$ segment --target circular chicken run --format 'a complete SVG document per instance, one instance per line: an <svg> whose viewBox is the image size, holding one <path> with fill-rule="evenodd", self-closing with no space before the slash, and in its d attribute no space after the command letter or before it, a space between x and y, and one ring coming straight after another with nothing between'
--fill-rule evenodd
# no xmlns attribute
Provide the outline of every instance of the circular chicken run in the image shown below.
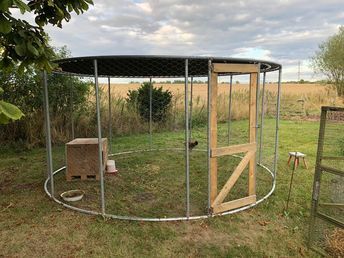
<svg viewBox="0 0 344 258"><path fill-rule="evenodd" d="M95 56L72 58L57 60L58 67L51 76L63 76L92 77L94 84L97 133L94 138L73 138L64 148L58 147L54 153L51 142L48 90L48 74L43 72L47 142L48 176L44 185L45 191L50 198L67 208L84 213L103 216L116 219L146 221L168 221L201 219L231 214L251 208L267 199L274 192L276 180L280 97L281 93L281 64L261 60L215 57L173 56ZM149 119L141 122L146 131L122 136L113 134L120 125L116 123L118 116L123 113L116 113L116 94L137 87L144 82L149 83ZM158 104L152 91L156 85L172 92L174 116L181 116L182 124L161 127L161 123L155 122L153 115ZM65 157L65 165L54 171L53 166L61 161ZM82 196L72 196L73 190L77 190ZM198 122L202 114L206 123ZM266 83L267 79L278 83Z"/></svg>

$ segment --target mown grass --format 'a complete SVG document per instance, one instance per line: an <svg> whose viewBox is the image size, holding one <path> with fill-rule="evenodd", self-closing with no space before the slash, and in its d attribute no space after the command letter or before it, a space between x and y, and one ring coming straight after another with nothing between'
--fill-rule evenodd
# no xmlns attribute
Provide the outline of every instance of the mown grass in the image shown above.
<svg viewBox="0 0 344 258"><path fill-rule="evenodd" d="M44 175L46 170L45 149L26 151L19 149L10 149L2 147L0 157L0 256L9 257L57 257L77 257L81 256L100 257L108 256L131 257L284 257L317 256L306 248L306 239L308 231L308 222L318 131L318 122L294 121L282 121L280 133L280 154L276 191L267 201L247 211L228 216L196 221L158 223L105 220L100 217L85 215L65 209L52 201L46 196L43 190ZM285 205L291 172L287 165L288 151L296 150L306 153L310 167L307 171L300 165L295 174L290 208L287 217L283 212ZM143 185L137 184L125 189L124 184L135 180L134 174L129 174L129 164L150 171L154 170L153 163L142 163L139 158L135 158L126 163L119 162L121 176L113 180L123 179L128 172L128 181L120 183L113 193L115 200L122 200L120 194L126 193L126 190L136 190ZM131 137L116 138L118 150L147 145L147 135ZM146 207L157 209L151 201L151 195L146 195L146 199L139 199L143 204L139 207L135 203L116 201L122 211L133 212L134 208ZM183 132L173 134L163 133L155 133L156 144L161 145L166 136L177 147L183 140ZM63 146L54 148L56 167L63 163ZM161 194L177 202L178 192ZM167 178L166 183L176 186L168 174L161 174ZM161 166L166 165L169 158L162 157ZM226 132L226 125L220 125L219 132ZM178 211L185 207L172 206L172 210ZM241 123L246 124L240 121L237 127L242 128ZM203 169L203 164L195 166ZM182 177L176 179L182 183ZM200 204L205 201L201 197ZM197 138L197 129L194 134ZM196 189L192 194L197 194Z"/></svg>

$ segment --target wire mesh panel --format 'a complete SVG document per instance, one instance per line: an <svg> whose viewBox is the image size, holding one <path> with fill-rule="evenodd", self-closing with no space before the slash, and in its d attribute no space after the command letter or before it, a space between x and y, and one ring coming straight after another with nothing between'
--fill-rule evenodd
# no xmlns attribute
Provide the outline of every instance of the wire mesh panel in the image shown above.
<svg viewBox="0 0 344 258"><path fill-rule="evenodd" d="M310 243L311 247L321 252L326 252L332 256L341 258L344 254L343 242L344 236L344 172L343 168L344 162L343 134L344 126L344 108L332 107L322 107L318 145L317 159L315 171L313 191L310 230Z"/></svg>

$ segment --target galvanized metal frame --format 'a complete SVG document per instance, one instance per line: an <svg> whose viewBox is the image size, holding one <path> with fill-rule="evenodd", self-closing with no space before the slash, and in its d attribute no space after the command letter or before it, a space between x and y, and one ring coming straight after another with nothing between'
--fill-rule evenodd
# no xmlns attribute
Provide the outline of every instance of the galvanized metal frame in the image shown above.
<svg viewBox="0 0 344 258"><path fill-rule="evenodd" d="M42 71L43 92L44 107L45 125L46 144L47 160L47 173L48 177L50 180L50 184L51 196L54 197L54 192L55 194L54 187L53 169L52 154L51 138L50 121L49 100L48 94L48 90L47 75L46 71Z"/></svg>
<svg viewBox="0 0 344 258"><path fill-rule="evenodd" d="M98 70L97 59L94 59L94 73L95 87L96 103L97 123L98 144L98 161L99 165L100 183L100 192L101 212L103 214L105 214L105 200L104 179L104 170L103 165L102 144L101 124L100 111L100 106L99 91L98 74Z"/></svg>
<svg viewBox="0 0 344 258"><path fill-rule="evenodd" d="M186 197L186 217L160 218L147 218L115 215L106 213L105 208L104 182L102 154L102 142L100 116L99 88L98 79L98 59L94 57L93 61L95 88L97 116L97 134L98 134L100 186L101 194L100 198L101 208L101 212L92 211L75 207L64 203L54 197L54 175L64 170L65 166L53 172L52 162L51 143L49 108L49 103L47 91L47 83L46 72L43 73L43 78L46 124L47 137L46 135L47 148L48 172L49 175L45 182L44 188L47 194L55 201L70 209L90 214L99 215L112 218L129 220L152 221L192 220L224 215L231 214L248 209L262 202L272 194L275 188L276 181L277 159L277 150L279 115L281 79L281 68L279 65L279 72L278 93L276 117L276 129L275 146L274 167L273 171L259 162L256 164L268 171L272 178L272 186L270 191L262 198L255 203L247 206L216 214L210 213L210 145L209 146L211 136L209 119L210 119L211 106L209 105L211 93L211 76L212 62L213 58L208 58L208 127L207 131L208 137L208 143L207 150L194 150L197 151L204 151L208 153L208 214L199 216L190 216L190 170L189 158L190 152L188 143L191 136L192 103L193 93L193 75L191 75L191 107L189 108L188 77L189 79L189 59L185 57L185 149L170 149L173 150L183 150L185 154ZM158 149L153 149L152 134L152 103L153 99L152 92L152 76L149 77L150 85L150 90L149 95L150 99L149 108L149 150L128 151L109 155L109 156L118 155L123 155L143 151L154 151ZM108 76L109 118L109 127L110 149L111 150L112 137L111 112L111 85L110 80L111 76ZM228 129L228 142L230 139L230 132L232 92L232 83L234 74L230 74L230 97L229 106ZM264 70L263 90L264 95L265 77L265 72ZM47 186L50 181L50 192ZM257 87L259 87L259 71ZM256 98L260 98L258 90ZM258 63L251 59L249 62ZM243 158L239 156L233 155L234 157ZM271 68L271 72L277 68ZM258 111L258 100L257 102L257 113ZM257 120L257 128L258 130L258 118Z"/></svg>
<svg viewBox="0 0 344 258"><path fill-rule="evenodd" d="M190 215L190 170L189 172L190 167L190 163L189 158L190 158L189 147L189 110L188 81L188 59L186 59L185 62L185 87L184 91L185 99L184 107L185 113L185 164L186 184L186 217L189 217Z"/></svg>
<svg viewBox="0 0 344 258"><path fill-rule="evenodd" d="M193 140L192 139L192 120L193 98L193 76L191 76L190 79L190 103L189 120L189 141Z"/></svg>
<svg viewBox="0 0 344 258"><path fill-rule="evenodd" d="M207 208L209 216L211 213L211 193L210 195L211 189L211 164L210 160L211 156L211 145L210 147L211 139L211 115L210 117L211 111L211 104L210 106L211 100L212 90L211 86L212 68L212 61L210 58L208 61L208 75L207 88L208 86L207 93L208 91L207 100L207 117L208 121L207 126L207 160L208 180L208 206Z"/></svg>
<svg viewBox="0 0 344 258"><path fill-rule="evenodd" d="M229 98L228 113L227 130L228 130L227 143L227 145L230 145L230 138L231 122L232 105L232 96L233 80L233 75L230 75L229 94Z"/></svg>
<svg viewBox="0 0 344 258"><path fill-rule="evenodd" d="M260 126L259 143L259 150L258 163L261 163L262 161L262 153L263 135L264 124L265 106L265 88L266 76L266 72L264 72L263 75L262 89L261 98L262 98L261 105L261 117ZM258 122L258 119L257 120Z"/></svg>
<svg viewBox="0 0 344 258"><path fill-rule="evenodd" d="M275 182L276 180L277 173L277 169L278 163L277 165L278 155L278 145L279 133L280 115L280 109L281 91L281 84L282 68L280 68L278 76L278 87L277 96L276 115L276 121L275 136L275 140L274 159L273 165L274 177Z"/></svg>
<svg viewBox="0 0 344 258"><path fill-rule="evenodd" d="M74 106L73 99L74 101L73 96L73 90L71 87L70 92L70 110L71 114L70 115L71 123L71 127L72 139L76 138L75 137L74 121Z"/></svg>
<svg viewBox="0 0 344 258"><path fill-rule="evenodd" d="M153 98L152 94L153 90L152 77L150 77L149 80L149 112L149 148L152 149L152 143L153 139L152 138L152 114L153 110L152 104Z"/></svg>
<svg viewBox="0 0 344 258"><path fill-rule="evenodd" d="M112 153L112 109L112 105L111 88L111 79L112 78L108 77L108 127L109 133L108 131L109 145L108 143L109 152Z"/></svg>

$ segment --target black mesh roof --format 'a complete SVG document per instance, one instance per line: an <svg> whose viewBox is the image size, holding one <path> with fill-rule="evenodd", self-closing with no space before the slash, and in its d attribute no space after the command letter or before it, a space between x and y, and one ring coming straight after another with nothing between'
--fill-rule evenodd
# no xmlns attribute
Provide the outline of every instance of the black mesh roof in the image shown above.
<svg viewBox="0 0 344 258"><path fill-rule="evenodd" d="M70 73L85 76L94 76L94 60L97 59L98 71L98 76L103 77L122 77L126 78L143 77L185 77L185 60L188 59L188 72L189 76L208 76L208 60L212 60L213 63L220 63L261 64L261 72L268 72L280 69L281 65L276 63L261 60L219 57L206 57L184 56L138 56L128 55L126 56L97 56L79 57L57 60L56 62L60 67L59 72L66 73Z"/></svg>

